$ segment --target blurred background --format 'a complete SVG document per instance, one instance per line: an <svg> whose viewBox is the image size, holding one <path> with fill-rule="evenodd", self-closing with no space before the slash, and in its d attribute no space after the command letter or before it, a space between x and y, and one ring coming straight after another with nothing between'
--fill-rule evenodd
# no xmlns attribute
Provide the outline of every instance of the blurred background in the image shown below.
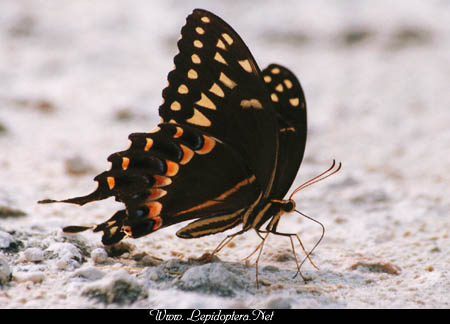
<svg viewBox="0 0 450 324"><path fill-rule="evenodd" d="M368 0L268 1L198 1L16 0L0 0L0 207L0 227L35 226L42 228L59 228L64 225L100 221L110 216L120 205L112 201L84 207L38 206L35 201L46 198L65 198L87 193L96 188L91 178L109 167L107 155L128 148L127 134L151 130L159 122L158 109L167 74L172 68L179 32L188 14L196 7L207 9L221 17L237 31L249 47L261 68L273 62L285 65L300 78L307 100L309 130L305 158L296 181L297 185L328 168L333 158L343 162L343 170L331 179L307 189L296 197L299 209L327 224L327 234L322 252L326 259L327 243L340 250L367 252L393 258L394 253L410 253L419 259L402 239L425 228L431 245L448 246L450 197L448 193L450 174L450 0L372 1ZM320 229L304 221L304 229L313 231L314 235L305 239L310 245L317 241ZM287 220L280 226L288 229L292 221ZM28 217L12 217L13 211Z"/></svg>

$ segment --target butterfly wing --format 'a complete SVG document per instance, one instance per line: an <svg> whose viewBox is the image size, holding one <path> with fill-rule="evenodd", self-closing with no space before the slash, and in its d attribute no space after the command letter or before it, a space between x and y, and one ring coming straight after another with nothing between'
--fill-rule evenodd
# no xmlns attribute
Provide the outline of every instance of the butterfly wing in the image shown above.
<svg viewBox="0 0 450 324"><path fill-rule="evenodd" d="M83 204L112 196L125 204L126 209L119 211L109 220L94 227L94 231L103 231L103 244L111 244L119 241L127 234L133 237L140 237L160 228L191 219L198 219L176 233L181 237L187 238L213 234L235 226L241 222L241 214L264 195L268 196L274 179L278 145L278 127L275 113L260 71L248 49L236 32L218 17L204 10L193 10L182 30L182 39L178 42L179 52L174 58L175 68L168 76L169 86L162 91L164 101L159 110L163 122L154 132L130 134L132 144L128 150L112 154L108 159L112 164L111 169L97 176L98 189L86 196L62 200L69 203ZM67 232L78 232L89 227L66 227Z"/></svg>
<svg viewBox="0 0 450 324"><path fill-rule="evenodd" d="M303 158L305 148L307 133L307 119L306 102L302 88L296 76L289 70L277 64L272 64L262 71L264 81L266 85L272 101L277 113L278 135L279 141L278 162L276 172L275 181L270 196L274 199L282 199L290 188L295 178Z"/></svg>
<svg viewBox="0 0 450 324"><path fill-rule="evenodd" d="M191 125L219 139L234 149L242 158L255 175L258 184L269 192L273 181L277 155L278 135L278 128L273 106L266 89L260 70L247 47L236 32L220 18L205 10L196 9L187 17L187 21L181 32L181 38L178 42L179 53L174 57L175 69L168 74L169 86L163 90L164 103L159 108L160 115L165 122Z"/></svg>

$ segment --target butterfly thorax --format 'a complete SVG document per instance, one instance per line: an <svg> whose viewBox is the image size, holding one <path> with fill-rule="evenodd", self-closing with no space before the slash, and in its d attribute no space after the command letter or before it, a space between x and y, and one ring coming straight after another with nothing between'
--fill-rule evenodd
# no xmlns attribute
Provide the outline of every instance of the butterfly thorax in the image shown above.
<svg viewBox="0 0 450 324"><path fill-rule="evenodd" d="M281 216L287 213L289 213L295 210L295 203L292 199L286 200L282 200L272 199L272 200L261 202L255 207L247 217L244 216L243 223L243 230L246 231L252 228L259 231L262 226L269 220L271 221L266 225L266 230L271 232L275 231Z"/></svg>

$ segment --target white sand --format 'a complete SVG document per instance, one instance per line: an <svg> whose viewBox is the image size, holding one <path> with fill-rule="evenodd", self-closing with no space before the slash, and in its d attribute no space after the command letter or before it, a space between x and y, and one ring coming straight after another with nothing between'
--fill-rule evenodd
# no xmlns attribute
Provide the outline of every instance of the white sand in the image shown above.
<svg viewBox="0 0 450 324"><path fill-rule="evenodd" d="M289 1L205 2L93 1L26 1L1 0L0 9L0 207L9 211L0 214L0 308L46 308L131 307L152 308L203 307L334 308L450 308L449 168L450 164L450 3L446 1ZM252 231L240 237L217 256L223 261L201 265L187 262L188 257L197 257L213 249L226 234L186 241L173 235L182 225L171 227L138 240L126 240L129 251L119 257L108 257L100 242L100 236L89 233L71 236L61 234L62 225L98 223L107 219L121 206L112 199L80 207L69 205L37 205L36 201L47 198L67 198L88 193L96 187L91 178L109 167L107 155L128 148L127 134L151 130L158 121L157 110L176 49L176 42L185 17L194 8L205 6L232 24L249 46L261 67L277 61L295 71L302 82L308 103L309 138L297 185L326 169L334 158L343 162L342 172L296 195L298 208L326 225L326 236L312 257L320 271L305 262L303 274L313 279L306 284L299 278L292 278L296 271L288 238L270 236L259 265L260 289L255 288L255 268L241 261L260 241ZM319 226L294 214L283 217L279 230L299 233L308 249L312 247L322 233ZM117 120L118 111L131 115L125 120Z"/></svg>

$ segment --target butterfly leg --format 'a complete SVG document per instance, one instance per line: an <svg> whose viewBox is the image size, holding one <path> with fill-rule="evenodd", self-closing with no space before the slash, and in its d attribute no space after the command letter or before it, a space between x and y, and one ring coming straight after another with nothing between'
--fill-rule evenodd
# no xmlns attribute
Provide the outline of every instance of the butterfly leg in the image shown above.
<svg viewBox="0 0 450 324"><path fill-rule="evenodd" d="M259 233L264 231L260 231L256 230L257 235L262 239L260 240L262 240L260 244L258 244L258 245L253 252L243 259L243 260L247 260L257 252L260 248L262 244L264 244L265 237L264 237Z"/></svg>
<svg viewBox="0 0 450 324"><path fill-rule="evenodd" d="M263 251L264 244L270 232L267 232L266 236L264 238L260 244L259 247L260 245L259 253L255 263L256 271L256 282L257 290L259 287L258 270L258 266L259 260L262 254L262 249Z"/></svg>
<svg viewBox="0 0 450 324"><path fill-rule="evenodd" d="M282 233L274 231L268 231L271 233L276 234L274 235L288 236L290 240L291 244L292 251L297 265L297 272L294 277L294 278L299 274L305 282L308 281L302 274L300 269L306 260L309 260L312 266L318 270L319 270L319 267L315 265L310 256L312 252L317 245L316 243L316 245L311 251L307 252L298 234L294 233ZM298 262L292 237L296 236L294 237L296 237L302 249L305 254L305 256L300 264ZM260 231L263 232L267 232L265 231Z"/></svg>
<svg viewBox="0 0 450 324"><path fill-rule="evenodd" d="M231 235L229 235L215 248L211 254L211 257L215 255L217 253L221 251L221 249L227 245L238 235L242 234L242 231L235 233Z"/></svg>

